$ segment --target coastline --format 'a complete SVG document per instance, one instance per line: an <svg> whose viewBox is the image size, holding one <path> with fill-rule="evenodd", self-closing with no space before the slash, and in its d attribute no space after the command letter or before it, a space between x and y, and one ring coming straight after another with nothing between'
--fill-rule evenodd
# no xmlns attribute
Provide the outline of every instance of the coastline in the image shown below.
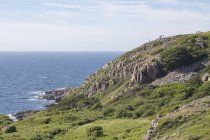
<svg viewBox="0 0 210 140"><path fill-rule="evenodd" d="M51 101L53 102L48 105L47 105L43 107L47 108L51 105L53 104L57 104L60 101L70 92L76 88L70 87L63 87L65 88L60 88L52 90L45 91L41 94L40 94L34 98L44 100L42 99ZM6 115L6 116L14 122L22 120L27 117L32 115L42 110L26 110L24 111L18 112Z"/></svg>

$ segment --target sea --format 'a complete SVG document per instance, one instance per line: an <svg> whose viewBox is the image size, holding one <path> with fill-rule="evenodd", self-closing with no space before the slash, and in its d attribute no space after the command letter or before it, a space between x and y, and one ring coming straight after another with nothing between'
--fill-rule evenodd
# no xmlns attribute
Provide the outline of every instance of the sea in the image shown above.
<svg viewBox="0 0 210 140"><path fill-rule="evenodd" d="M54 102L46 100L37 98L38 95L45 94L45 91L50 90L68 87L76 87L80 86L88 75L95 72L105 64L116 58L122 54L122 52L0 52L0 114L9 115L18 112L29 110L40 110L45 109L44 105L45 106Z"/></svg>

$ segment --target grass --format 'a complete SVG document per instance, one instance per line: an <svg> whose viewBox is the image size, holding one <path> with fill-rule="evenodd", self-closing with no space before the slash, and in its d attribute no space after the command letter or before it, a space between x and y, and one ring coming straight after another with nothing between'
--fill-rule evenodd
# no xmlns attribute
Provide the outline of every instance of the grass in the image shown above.
<svg viewBox="0 0 210 140"><path fill-rule="evenodd" d="M96 139L103 140L111 140L115 138L122 139L126 139L130 140L137 139L143 140L145 134L150 125L150 121L146 119L138 119L134 120L128 119L116 119L112 120L99 120L93 123L88 124L83 126L78 127L68 131L66 134L56 139L59 140L87 140L88 138L87 139L86 129L92 126L100 126L102 127L105 135Z"/></svg>

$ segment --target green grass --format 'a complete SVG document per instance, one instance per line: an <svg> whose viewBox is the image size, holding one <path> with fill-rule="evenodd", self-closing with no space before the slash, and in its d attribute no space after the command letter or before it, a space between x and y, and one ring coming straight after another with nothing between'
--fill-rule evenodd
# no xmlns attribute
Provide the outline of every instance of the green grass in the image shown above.
<svg viewBox="0 0 210 140"><path fill-rule="evenodd" d="M100 137L99 137L96 139L103 140L112 140L114 137L120 139L124 139L131 140L138 139L143 140L145 134L150 125L150 121L146 119L138 119L134 120L128 119L116 119L112 120L99 120L93 123L88 124L83 126L78 127L68 131L66 134L56 139L59 140L87 140L88 138L86 133L86 129L92 126L100 126L103 128L104 136Z"/></svg>

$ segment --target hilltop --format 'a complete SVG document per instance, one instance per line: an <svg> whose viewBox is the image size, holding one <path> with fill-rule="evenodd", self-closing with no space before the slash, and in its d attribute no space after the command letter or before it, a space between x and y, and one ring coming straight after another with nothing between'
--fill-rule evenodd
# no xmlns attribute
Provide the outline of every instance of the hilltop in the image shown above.
<svg viewBox="0 0 210 140"><path fill-rule="evenodd" d="M210 121L210 38L210 31L204 33L200 33L185 35L180 35L158 39L147 43L137 48L122 55L118 58L108 63L96 72L88 76L81 86L64 92L59 92L59 95L47 95L49 98L58 99L58 104L52 105L46 110L32 113L33 114L17 122L13 122L4 116L0 116L0 139L10 140L24 140L22 139L40 140L55 139L62 140L103 139L112 140L123 139L143 139L147 140L154 139L188 139L192 140L205 139L210 138L210 126L208 122Z"/></svg>

